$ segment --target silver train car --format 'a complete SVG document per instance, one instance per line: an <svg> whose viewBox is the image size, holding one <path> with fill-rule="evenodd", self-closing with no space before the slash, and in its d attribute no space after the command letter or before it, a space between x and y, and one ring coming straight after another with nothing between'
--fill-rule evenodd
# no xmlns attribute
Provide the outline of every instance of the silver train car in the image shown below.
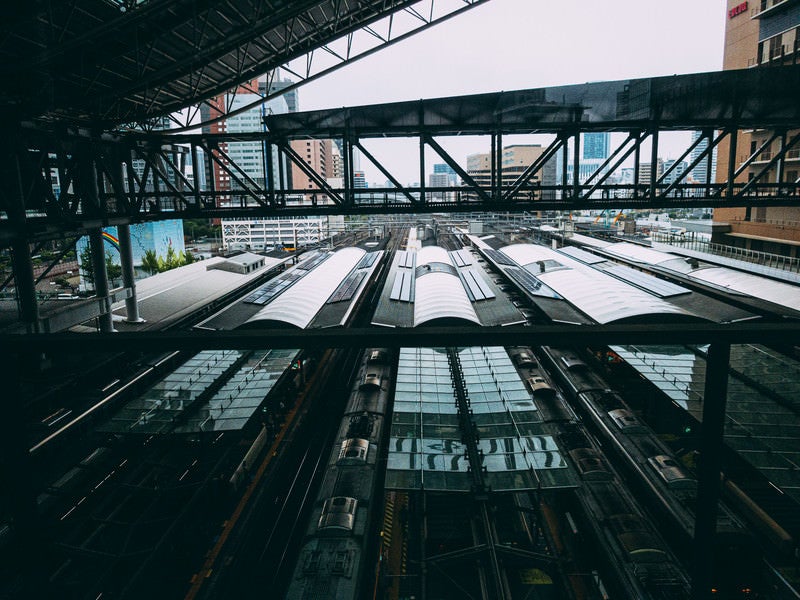
<svg viewBox="0 0 800 600"><path fill-rule="evenodd" d="M373 564L378 552L376 541L377 512L381 508L379 483L382 479L381 464L385 447L385 419L393 383L394 356L385 349L370 349L364 354L352 387L336 439L330 454L321 486L317 496L295 568L285 598L299 600L304 598L348 600L361 597L365 583L371 574L366 572L367 564Z"/></svg>
<svg viewBox="0 0 800 600"><path fill-rule="evenodd" d="M618 392L612 389L604 379L588 366L581 356L573 350L542 347L542 358L566 390L578 414L588 421L605 445L639 484L648 502L648 507L664 525L663 529L681 557L687 563L692 560L697 481L675 458L654 432L636 416ZM724 505L720 505L717 520L714 585L722 597L757 597L757 590L762 586L760 570L763 563L754 538Z"/></svg>
<svg viewBox="0 0 800 600"><path fill-rule="evenodd" d="M615 590L615 597L627 597L641 599L660 599L687 598L689 588L688 577L684 568L638 505L632 494L557 390L551 383L549 375L531 348L518 347L509 349L509 353L518 370L526 381L545 421L557 425L559 445L565 450L580 476L582 485L576 492L579 512L583 514L581 530L588 531L596 543L609 550L604 556L602 562L610 576L609 583Z"/></svg>

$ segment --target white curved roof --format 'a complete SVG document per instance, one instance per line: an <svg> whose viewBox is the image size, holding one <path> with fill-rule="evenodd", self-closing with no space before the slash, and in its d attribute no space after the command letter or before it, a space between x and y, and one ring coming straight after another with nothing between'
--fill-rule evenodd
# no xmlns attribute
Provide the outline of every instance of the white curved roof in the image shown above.
<svg viewBox="0 0 800 600"><path fill-rule="evenodd" d="M528 269L540 280L598 323L603 324L638 316L667 314L695 316L691 313L616 279L601 273L547 247L528 244L518 244L501 248L502 252L522 266L544 260L554 260L566 268L540 273L537 268Z"/></svg>
<svg viewBox="0 0 800 600"><path fill-rule="evenodd" d="M604 251L614 255L638 262L651 265L656 265L671 260L682 259L681 256L656 250L625 242L615 243L603 247Z"/></svg>
<svg viewBox="0 0 800 600"><path fill-rule="evenodd" d="M761 276L725 267L710 266L706 263L697 268L681 270L681 273L687 275L691 278L728 289L730 292L743 294L764 300L800 311L800 288L794 285L773 280ZM650 249L627 243L617 243L603 248L606 252L635 261L652 265L672 266L665 263L678 259L684 260L682 256Z"/></svg>
<svg viewBox="0 0 800 600"><path fill-rule="evenodd" d="M416 265L417 267L434 262L439 262L451 265L453 264L451 259L448 253L445 249L438 246L426 246L417 251Z"/></svg>
<svg viewBox="0 0 800 600"><path fill-rule="evenodd" d="M694 270L688 275L692 278L726 288L734 292L741 293L800 311L800 287L723 267L707 267Z"/></svg>
<svg viewBox="0 0 800 600"><path fill-rule="evenodd" d="M305 328L319 311L343 280L359 262L366 253L363 249L350 247L339 250L263 308L246 322L250 323L265 320L277 320Z"/></svg>
<svg viewBox="0 0 800 600"><path fill-rule="evenodd" d="M432 272L416 278L414 310L414 327L438 318L459 318L480 324L480 321L474 309L459 278L451 274L442 272ZM445 250L441 249L448 263L450 263ZM444 262L437 259L433 262Z"/></svg>

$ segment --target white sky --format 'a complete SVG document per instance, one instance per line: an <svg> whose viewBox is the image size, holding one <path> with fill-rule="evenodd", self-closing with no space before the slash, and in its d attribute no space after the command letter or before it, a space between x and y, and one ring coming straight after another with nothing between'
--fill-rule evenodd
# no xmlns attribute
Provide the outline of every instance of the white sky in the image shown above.
<svg viewBox="0 0 800 600"><path fill-rule="evenodd" d="M519 0L492 0L451 19L298 89L301 110L308 110L579 83L721 70L727 5L725 0ZM379 156L401 182L419 181L417 143L376 141L364 145ZM446 141L445 148L463 165L467 153L488 151L488 138ZM386 178L365 159L361 161L369 182L383 183ZM673 149L661 144L663 158L676 157L686 145L681 139ZM433 162L443 162L430 151L425 155L429 173Z"/></svg>

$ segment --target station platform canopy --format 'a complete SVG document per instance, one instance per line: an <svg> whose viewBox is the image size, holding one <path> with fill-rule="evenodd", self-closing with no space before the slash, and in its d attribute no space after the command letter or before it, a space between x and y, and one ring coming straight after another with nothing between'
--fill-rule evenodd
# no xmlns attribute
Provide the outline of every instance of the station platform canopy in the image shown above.
<svg viewBox="0 0 800 600"><path fill-rule="evenodd" d="M555 429L545 421L504 347L471 347L458 350L476 427L479 433L478 447L486 470L484 478L493 491L517 491L526 489L575 487L578 479L555 441ZM387 489L410 489L465 492L471 489L473 479L469 473L453 390L451 373L444 348L403 348L400 353L386 478Z"/></svg>

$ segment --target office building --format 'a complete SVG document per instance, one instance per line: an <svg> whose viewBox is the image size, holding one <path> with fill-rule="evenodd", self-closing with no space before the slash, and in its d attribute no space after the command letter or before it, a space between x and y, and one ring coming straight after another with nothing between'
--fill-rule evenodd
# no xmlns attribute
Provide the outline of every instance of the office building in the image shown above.
<svg viewBox="0 0 800 600"><path fill-rule="evenodd" d="M518 144L504 147L502 151L502 186L510 186L544 153L544 148L538 144ZM479 153L467 156L467 173L472 177L476 184L488 189L491 185L491 168L492 162L490 153ZM540 185L553 185L556 180L556 161L551 158L523 188L523 190Z"/></svg>
<svg viewBox="0 0 800 600"><path fill-rule="evenodd" d="M583 134L583 159L600 159L604 160L608 158L610 146L610 132L599 132L597 133L589 133Z"/></svg>
<svg viewBox="0 0 800 600"><path fill-rule="evenodd" d="M784 0L763 0L749 4L737 0L727 0L725 17L726 24L723 69L761 68L784 64L794 64L800 56L800 13L797 3ZM800 256L800 206L786 207L751 207L715 208L713 215L715 230L711 241L752 250L795 257ZM751 132L740 132L737 147L737 165L760 150L759 155L737 179L737 183L745 183L761 171L780 148L780 137L765 145L774 133L768 130L755 130ZM800 149L794 148L789 150L782 165L783 172L781 178L782 182L796 182L800 174ZM728 141L723 139L718 151L717 171L720 182L728 177ZM778 171L773 166L761 181L778 183ZM799 132L795 130L787 132L787 140Z"/></svg>

